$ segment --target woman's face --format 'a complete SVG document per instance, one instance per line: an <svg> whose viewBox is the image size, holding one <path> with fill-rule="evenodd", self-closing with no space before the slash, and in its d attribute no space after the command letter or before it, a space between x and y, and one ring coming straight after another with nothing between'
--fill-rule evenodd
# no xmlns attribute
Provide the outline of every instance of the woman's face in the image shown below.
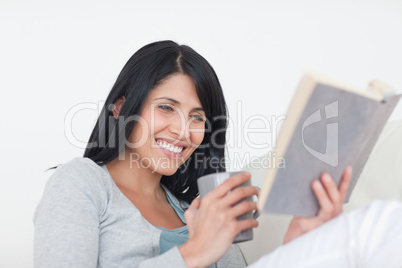
<svg viewBox="0 0 402 268"><path fill-rule="evenodd" d="M201 143L203 141L205 129L205 113L196 92L195 86L192 80L189 76L181 74L176 74L169 77L162 83L151 91L148 96L138 122L136 124L129 138L126 148L130 154L130 158L131 164L141 168L147 168L162 175L171 175L175 173L180 165L184 163Z"/></svg>

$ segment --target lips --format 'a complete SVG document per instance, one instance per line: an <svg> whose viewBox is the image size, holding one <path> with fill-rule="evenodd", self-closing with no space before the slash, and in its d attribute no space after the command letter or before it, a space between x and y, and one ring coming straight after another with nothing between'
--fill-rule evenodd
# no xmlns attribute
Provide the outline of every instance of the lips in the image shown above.
<svg viewBox="0 0 402 268"><path fill-rule="evenodd" d="M180 153L183 149L183 147L180 147L172 145L171 144L164 141L158 140L157 139L157 144L165 149L166 149L174 153Z"/></svg>
<svg viewBox="0 0 402 268"><path fill-rule="evenodd" d="M174 158L179 158L184 152L187 147L185 143L165 138L157 138L155 141L163 152L168 156Z"/></svg>

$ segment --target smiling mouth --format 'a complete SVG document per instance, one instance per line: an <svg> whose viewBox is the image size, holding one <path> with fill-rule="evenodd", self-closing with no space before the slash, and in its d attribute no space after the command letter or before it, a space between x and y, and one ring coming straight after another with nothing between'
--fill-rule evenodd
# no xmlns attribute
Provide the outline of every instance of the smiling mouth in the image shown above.
<svg viewBox="0 0 402 268"><path fill-rule="evenodd" d="M156 143L162 148L169 151L170 152L176 154L180 154L184 149L185 151L186 147L176 146L167 142L163 140L156 140Z"/></svg>

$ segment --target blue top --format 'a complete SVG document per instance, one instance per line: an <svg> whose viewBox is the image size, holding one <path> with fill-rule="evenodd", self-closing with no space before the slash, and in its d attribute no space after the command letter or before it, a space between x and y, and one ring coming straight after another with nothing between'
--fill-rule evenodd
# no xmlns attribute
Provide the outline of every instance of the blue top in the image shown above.
<svg viewBox="0 0 402 268"><path fill-rule="evenodd" d="M178 247L179 246L185 243L188 239L188 232L187 225L183 225L185 226L175 229L169 230L162 227L155 226L158 228L162 230L160 237L160 254L162 254L172 248L176 246ZM176 212L179 217L183 223L186 223L184 216L184 212L177 207L172 201L169 196L170 195L166 195L169 202Z"/></svg>
<svg viewBox="0 0 402 268"><path fill-rule="evenodd" d="M156 226L157 228L162 230L160 237L160 254L163 254L164 252L168 251L172 248L177 246L177 247L185 243L188 239L188 232L187 225L184 226L176 229L169 230L165 228ZM182 221L184 223L186 223L184 215L184 212L177 207L171 199L167 193L167 198L169 202L176 212L179 217ZM215 264L209 267L210 268L216 268Z"/></svg>

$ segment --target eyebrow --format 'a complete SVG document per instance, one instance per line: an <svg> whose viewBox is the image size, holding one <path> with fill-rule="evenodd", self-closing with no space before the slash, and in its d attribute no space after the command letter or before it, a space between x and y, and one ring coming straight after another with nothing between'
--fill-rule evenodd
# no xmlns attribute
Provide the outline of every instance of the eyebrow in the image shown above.
<svg viewBox="0 0 402 268"><path fill-rule="evenodd" d="M172 98L168 97L160 97L153 100L165 99L170 101L176 104L180 105L181 103L178 101ZM199 111L203 111L205 110L201 107L196 107L191 110Z"/></svg>

